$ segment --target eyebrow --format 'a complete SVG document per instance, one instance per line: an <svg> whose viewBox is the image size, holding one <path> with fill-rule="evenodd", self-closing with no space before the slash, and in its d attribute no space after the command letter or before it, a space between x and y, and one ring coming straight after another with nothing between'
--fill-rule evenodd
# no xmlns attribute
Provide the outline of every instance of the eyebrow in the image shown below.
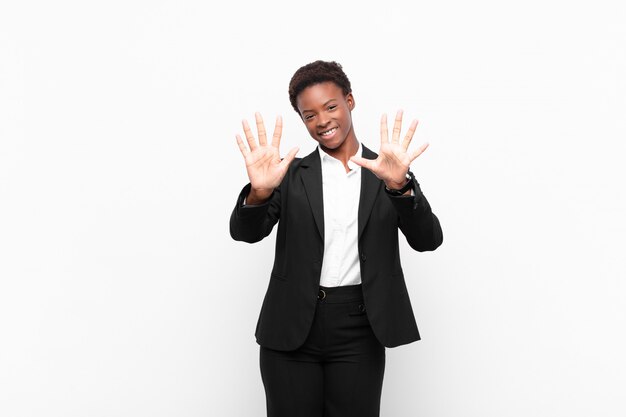
<svg viewBox="0 0 626 417"><path fill-rule="evenodd" d="M330 99L321 106L325 106L329 103L334 100L338 100L336 98L332 98ZM310 110L306 109L301 111L303 112L302 113L308 112L312 112L314 110Z"/></svg>

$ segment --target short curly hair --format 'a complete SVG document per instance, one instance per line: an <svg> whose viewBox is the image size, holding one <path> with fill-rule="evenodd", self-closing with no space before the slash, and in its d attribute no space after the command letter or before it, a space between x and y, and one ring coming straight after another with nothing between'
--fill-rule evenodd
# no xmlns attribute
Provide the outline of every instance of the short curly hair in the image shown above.
<svg viewBox="0 0 626 417"><path fill-rule="evenodd" d="M288 90L290 102L296 113L300 114L296 101L299 94L309 86L329 81L334 83L343 90L344 96L352 92L350 82L347 76L344 72L341 65L334 61L327 61L317 60L301 67L295 72L290 81Z"/></svg>

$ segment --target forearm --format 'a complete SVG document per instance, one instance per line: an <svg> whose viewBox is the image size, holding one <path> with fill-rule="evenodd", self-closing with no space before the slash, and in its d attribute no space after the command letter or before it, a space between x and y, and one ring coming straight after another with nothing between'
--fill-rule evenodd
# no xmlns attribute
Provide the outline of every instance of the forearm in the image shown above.
<svg viewBox="0 0 626 417"><path fill-rule="evenodd" d="M278 190L274 190L269 196L262 201L250 201L250 184L247 184L240 193L230 218L230 231L231 237L235 240L253 243L261 240L269 234L279 218L280 206L280 195ZM243 205L245 199L246 205Z"/></svg>
<svg viewBox="0 0 626 417"><path fill-rule="evenodd" d="M432 211L429 203L421 191L419 185L415 181L416 186L413 189L415 196L390 196L392 202L398 214L398 218L399 228L405 236L409 244L414 250L421 251L431 251L440 246L443 240L443 234L439 220Z"/></svg>

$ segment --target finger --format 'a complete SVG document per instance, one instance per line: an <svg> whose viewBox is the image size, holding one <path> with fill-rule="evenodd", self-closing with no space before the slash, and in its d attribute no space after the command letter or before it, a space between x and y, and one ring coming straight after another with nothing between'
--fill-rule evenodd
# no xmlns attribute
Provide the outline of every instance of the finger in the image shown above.
<svg viewBox="0 0 626 417"><path fill-rule="evenodd" d="M381 136L381 144L386 143L388 143L388 134L387 115L383 114L381 118L380 130Z"/></svg>
<svg viewBox="0 0 626 417"><path fill-rule="evenodd" d="M399 139L401 131L402 119L403 112L402 110L398 110L394 123L394 124L391 143L399 143Z"/></svg>
<svg viewBox="0 0 626 417"><path fill-rule="evenodd" d="M256 122L258 135L259 143L259 145L266 145L267 143L265 126L261 115L259 112L256 112L255 115Z"/></svg>
<svg viewBox="0 0 626 417"><path fill-rule="evenodd" d="M282 160L279 165L281 168L285 168L286 169L291 163L294 159L299 149L298 147L293 147L289 152Z"/></svg>
<svg viewBox="0 0 626 417"><path fill-rule="evenodd" d="M423 143L418 149L412 153L410 158L411 162L414 160L424 152L429 145L429 143Z"/></svg>
<svg viewBox="0 0 626 417"><path fill-rule="evenodd" d="M240 135L238 133L236 136L237 143L241 152L244 157L244 158L249 154L249 150L246 147Z"/></svg>
<svg viewBox="0 0 626 417"><path fill-rule="evenodd" d="M373 168L374 164L374 160L365 159L365 158L358 156L352 156L350 159L351 161L360 166L371 170Z"/></svg>
<svg viewBox="0 0 626 417"><path fill-rule="evenodd" d="M247 140L250 150L250 151L254 151L257 147L254 136L253 135L247 120L243 119L245 120L242 120L242 124L244 131L245 136Z"/></svg>
<svg viewBox="0 0 626 417"><path fill-rule="evenodd" d="M402 146L405 151L407 150L412 139L414 135L418 122L417 120L413 120L411 124L403 141Z"/></svg>
<svg viewBox="0 0 626 417"><path fill-rule="evenodd" d="M282 117L277 115L274 131L271 145L274 147L279 148L280 144L280 141L282 133Z"/></svg>

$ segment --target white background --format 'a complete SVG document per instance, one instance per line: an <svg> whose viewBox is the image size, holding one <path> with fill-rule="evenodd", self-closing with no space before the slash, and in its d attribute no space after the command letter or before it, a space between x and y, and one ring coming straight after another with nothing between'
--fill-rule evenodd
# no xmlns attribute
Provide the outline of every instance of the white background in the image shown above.
<svg viewBox="0 0 626 417"><path fill-rule="evenodd" d="M0 10L0 416L34 416L265 416L265 403L254 330L272 264L275 234L254 246L230 240L228 222L237 194L248 179L234 137L258 109L271 124L278 113L285 119L282 153L297 145L303 157L316 146L288 102L287 84L295 69L316 59L338 60L351 79L356 103L353 118L358 139L378 151L378 117L403 107L406 117L420 120L413 148L428 140L430 147L412 166L444 230L444 244L433 253L416 253L402 240L402 258L406 279L423 341L388 350L381 413L382 417L626 416L626 301L624 159L626 146L626 8L621 1L460 1L371 3L330 1L290 2L124 1L3 1Z"/></svg>

